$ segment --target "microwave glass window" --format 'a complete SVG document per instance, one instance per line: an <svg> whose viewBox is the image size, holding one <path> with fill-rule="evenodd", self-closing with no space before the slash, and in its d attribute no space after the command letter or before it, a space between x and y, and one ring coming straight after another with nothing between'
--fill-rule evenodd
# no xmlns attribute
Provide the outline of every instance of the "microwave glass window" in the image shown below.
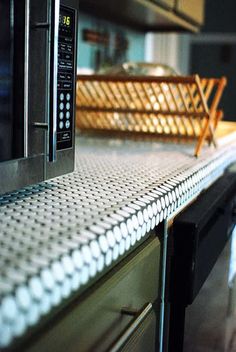
<svg viewBox="0 0 236 352"><path fill-rule="evenodd" d="M0 162L23 157L24 129L24 30L25 20L24 15L24 0L0 0L0 7L1 18L0 25Z"/></svg>

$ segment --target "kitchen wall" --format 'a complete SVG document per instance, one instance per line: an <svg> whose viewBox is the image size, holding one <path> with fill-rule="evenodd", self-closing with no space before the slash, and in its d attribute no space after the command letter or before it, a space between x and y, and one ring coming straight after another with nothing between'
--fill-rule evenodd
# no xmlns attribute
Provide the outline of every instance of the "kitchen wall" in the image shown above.
<svg viewBox="0 0 236 352"><path fill-rule="evenodd" d="M91 17L85 14L80 14L79 23L79 34L78 57L78 69L90 69L94 70L103 67L115 64L118 64L125 61L144 61L145 41L145 34L138 32ZM85 41L85 36L89 37L90 41Z"/></svg>
<svg viewBox="0 0 236 352"><path fill-rule="evenodd" d="M219 77L223 75L227 77L228 83L225 90L220 104L224 111L224 119L236 121L236 102L235 98L236 84L236 72L235 68L236 56L236 24L235 20L236 4L236 0L228 0L224 2L220 0L207 0L206 4L205 23L200 34L194 35L181 35L179 39L182 45L179 49L179 60L185 68L181 72L187 72L191 74L197 73L202 76L211 77Z"/></svg>

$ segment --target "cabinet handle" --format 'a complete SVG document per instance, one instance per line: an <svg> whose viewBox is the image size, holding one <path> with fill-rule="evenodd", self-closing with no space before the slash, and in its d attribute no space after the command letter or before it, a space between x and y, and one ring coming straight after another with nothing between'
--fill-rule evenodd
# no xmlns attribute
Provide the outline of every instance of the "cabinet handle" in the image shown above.
<svg viewBox="0 0 236 352"><path fill-rule="evenodd" d="M139 312L130 323L128 326L121 334L113 344L108 350L110 352L118 352L126 343L138 328L140 325L147 317L151 312L152 310L152 304L148 302ZM133 315L133 311L132 310L132 314L125 310L122 310L124 315L125 314Z"/></svg>

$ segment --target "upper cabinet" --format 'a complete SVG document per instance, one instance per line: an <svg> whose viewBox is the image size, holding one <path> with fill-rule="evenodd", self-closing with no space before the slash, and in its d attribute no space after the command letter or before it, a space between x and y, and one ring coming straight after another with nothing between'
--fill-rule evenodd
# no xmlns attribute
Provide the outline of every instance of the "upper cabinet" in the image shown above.
<svg viewBox="0 0 236 352"><path fill-rule="evenodd" d="M202 25L204 21L204 6L205 0L178 0L176 3L176 12L182 16L186 17L187 20L193 21L198 25Z"/></svg>
<svg viewBox="0 0 236 352"><path fill-rule="evenodd" d="M151 31L184 31L197 32L202 24L204 16L204 0L112 0L80 0L80 10L82 12L120 24L127 26L134 29L146 32Z"/></svg>

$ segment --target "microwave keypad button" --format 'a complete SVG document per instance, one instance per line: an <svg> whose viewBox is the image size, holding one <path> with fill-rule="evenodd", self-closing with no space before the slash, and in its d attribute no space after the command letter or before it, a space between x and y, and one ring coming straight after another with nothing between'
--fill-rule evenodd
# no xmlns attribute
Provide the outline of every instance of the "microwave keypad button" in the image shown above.
<svg viewBox="0 0 236 352"><path fill-rule="evenodd" d="M59 117L62 121L64 117L64 113L62 111L59 113Z"/></svg>
<svg viewBox="0 0 236 352"><path fill-rule="evenodd" d="M66 64L65 61L61 60L59 62L59 68L63 68L62 69L66 68Z"/></svg>
<svg viewBox="0 0 236 352"><path fill-rule="evenodd" d="M60 121L59 126L60 129L63 129L64 125L63 121Z"/></svg>
<svg viewBox="0 0 236 352"><path fill-rule="evenodd" d="M69 119L70 117L70 111L67 111L66 114L66 119Z"/></svg>
<svg viewBox="0 0 236 352"><path fill-rule="evenodd" d="M69 52L72 52L72 45L67 44L66 46L66 50Z"/></svg>
<svg viewBox="0 0 236 352"><path fill-rule="evenodd" d="M72 86L71 82L63 82L63 88L66 89L71 89L72 87Z"/></svg>
<svg viewBox="0 0 236 352"><path fill-rule="evenodd" d="M67 45L63 43L60 43L59 48L59 50L66 51L67 49Z"/></svg>
<svg viewBox="0 0 236 352"><path fill-rule="evenodd" d="M67 92L66 99L68 101L70 101L71 97L72 96L68 93Z"/></svg>
<svg viewBox="0 0 236 352"><path fill-rule="evenodd" d="M70 126L70 121L68 119L65 124L66 128L68 129Z"/></svg>
<svg viewBox="0 0 236 352"><path fill-rule="evenodd" d="M66 80L67 79L67 75L63 73L59 73L59 80Z"/></svg>
<svg viewBox="0 0 236 352"><path fill-rule="evenodd" d="M69 110L70 110L70 103L67 103L66 105L66 109Z"/></svg>
<svg viewBox="0 0 236 352"><path fill-rule="evenodd" d="M61 92L60 96L60 100L63 101L65 97L63 92L62 94Z"/></svg>
<svg viewBox="0 0 236 352"><path fill-rule="evenodd" d="M72 62L72 54L65 53L67 54L64 55L64 59L69 60Z"/></svg>
<svg viewBox="0 0 236 352"><path fill-rule="evenodd" d="M72 62L66 61L68 62L65 62L66 67L72 69L72 65L73 67Z"/></svg>
<svg viewBox="0 0 236 352"><path fill-rule="evenodd" d="M71 43L72 42L72 38L70 37L66 37L64 38L65 42L67 42Z"/></svg>
<svg viewBox="0 0 236 352"><path fill-rule="evenodd" d="M64 103L61 102L59 106L60 110L63 110L64 108Z"/></svg>

